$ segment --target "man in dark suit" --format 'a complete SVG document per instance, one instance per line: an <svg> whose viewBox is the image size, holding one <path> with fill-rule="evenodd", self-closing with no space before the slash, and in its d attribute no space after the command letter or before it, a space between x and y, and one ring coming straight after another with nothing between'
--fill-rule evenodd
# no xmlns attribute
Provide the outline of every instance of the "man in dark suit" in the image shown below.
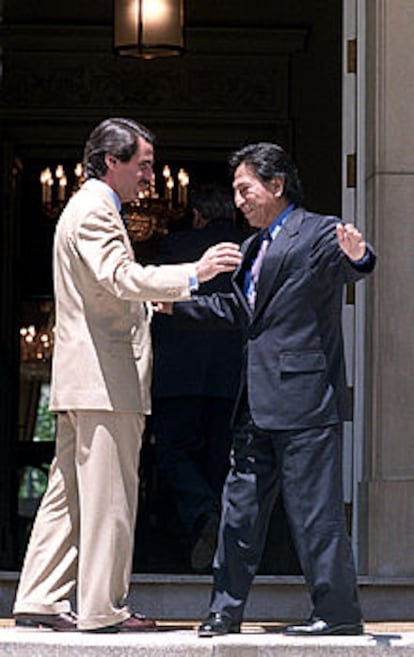
<svg viewBox="0 0 414 657"><path fill-rule="evenodd" d="M153 383L153 423L156 440L158 471L172 499L189 541L191 568L199 573L210 569L214 554L221 508L220 501L224 481L228 471L231 440L230 422L241 368L241 334L228 329L191 331L175 327L171 317L156 314L152 326L154 360ZM193 215L192 227L171 233L160 244L158 260L163 264L181 262L181 258L196 259L209 247L224 240L238 243L242 242L242 232L235 224L235 208L230 190L214 184L204 184L194 189L189 197ZM230 274L225 273L216 277L215 285L201 284L197 293L204 295L214 291L227 292L231 290Z"/></svg>
<svg viewBox="0 0 414 657"><path fill-rule="evenodd" d="M232 294L195 298L191 302L174 304L174 315L187 323L203 321L205 326L216 325L242 327L245 339L244 362L235 411L231 468L224 487L222 516L214 565L214 582L209 615L199 628L199 636L211 636L239 631L250 586L260 561L270 514L277 494L282 496L295 545L313 604L312 616L307 622L285 628L288 634L316 635L335 634L362 634L363 628L357 593L355 568L343 513L341 452L341 423L349 417L341 322L343 287L371 272L375 264L375 254L354 225L342 223L338 218L307 212L301 205L301 188L296 168L288 154L276 144L260 143L248 146L234 154L231 160L235 201L249 223L260 231L242 244L243 262L233 276Z"/></svg>

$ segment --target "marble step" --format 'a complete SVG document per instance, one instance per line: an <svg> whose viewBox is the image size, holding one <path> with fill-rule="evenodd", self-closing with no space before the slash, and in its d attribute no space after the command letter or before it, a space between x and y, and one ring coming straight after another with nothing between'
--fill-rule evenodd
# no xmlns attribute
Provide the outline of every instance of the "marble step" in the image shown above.
<svg viewBox="0 0 414 657"><path fill-rule="evenodd" d="M193 628L185 624L175 627L170 623L166 623L155 633L104 635L90 635L83 633L58 633L46 630L29 630L0 625L0 657L138 657L213 657L412 657L414 653L414 631L406 631L398 628L368 627L364 636L348 637L344 636L311 638L287 637L280 633L277 628L255 624L243 623L242 634L209 639L200 639Z"/></svg>
<svg viewBox="0 0 414 657"><path fill-rule="evenodd" d="M130 596L128 602L132 609L142 611L147 615L162 620L176 620L201 619L207 615L211 588L211 576L152 574L134 574L131 579ZM303 577L291 576L258 576L254 582L246 608L245 619L256 621L288 621L308 618L310 611L310 603ZM414 578L385 578L359 577L358 582L363 614L366 621L414 621ZM19 573L0 571L0 617L10 617Z"/></svg>

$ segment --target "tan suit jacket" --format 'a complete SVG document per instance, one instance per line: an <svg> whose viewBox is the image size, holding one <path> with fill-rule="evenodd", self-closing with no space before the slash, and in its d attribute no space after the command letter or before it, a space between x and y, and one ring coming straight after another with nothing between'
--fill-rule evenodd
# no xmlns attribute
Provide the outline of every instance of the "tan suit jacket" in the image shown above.
<svg viewBox="0 0 414 657"><path fill-rule="evenodd" d="M152 363L152 353L150 336L151 306L148 302L184 300L190 297L189 280L194 268L191 264L144 267L137 263L124 225L106 185L96 180L89 180L71 199L62 214L57 226L54 245L54 272L56 307L56 327L51 390L50 409L54 411L95 409L151 413L150 390Z"/></svg>
<svg viewBox="0 0 414 657"><path fill-rule="evenodd" d="M48 486L35 521L21 576L13 613L68 613L71 608L70 597L76 582L78 625L80 630L101 628L123 622L131 615L125 601L129 591L137 501L140 444L145 425L144 414L150 412L150 385L152 358L149 327L151 316L150 300L173 300L189 298L189 279L194 270L192 265L144 267L136 263L129 239L109 188L101 181L91 180L70 200L57 225L54 248L54 272L56 307L56 336L52 371L51 410L60 411L57 422L56 455L51 467Z"/></svg>

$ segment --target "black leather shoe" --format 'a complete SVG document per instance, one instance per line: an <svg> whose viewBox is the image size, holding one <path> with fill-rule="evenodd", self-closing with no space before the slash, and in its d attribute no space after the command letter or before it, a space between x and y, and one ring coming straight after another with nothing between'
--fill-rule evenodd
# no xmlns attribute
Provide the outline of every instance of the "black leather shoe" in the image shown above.
<svg viewBox="0 0 414 657"><path fill-rule="evenodd" d="M77 616L72 612L67 613L53 614L35 614L25 613L15 614L15 623L16 627L35 628L45 628L57 631L77 631Z"/></svg>
<svg viewBox="0 0 414 657"><path fill-rule="evenodd" d="M211 612L207 619L203 621L198 630L199 637L210 637L228 634L229 633L240 633L240 623L234 623L230 617L219 612Z"/></svg>
<svg viewBox="0 0 414 657"><path fill-rule="evenodd" d="M363 627L362 623L345 623L331 624L323 620L320 619L316 620L309 620L308 622L285 627L283 631L288 635L299 635L303 636L308 635L312 636L333 635L359 635L363 634Z"/></svg>

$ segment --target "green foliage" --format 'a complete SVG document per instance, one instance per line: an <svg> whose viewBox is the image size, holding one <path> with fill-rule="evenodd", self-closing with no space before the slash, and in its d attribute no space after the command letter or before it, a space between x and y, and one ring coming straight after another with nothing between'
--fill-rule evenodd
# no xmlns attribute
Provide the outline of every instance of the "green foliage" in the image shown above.
<svg viewBox="0 0 414 657"><path fill-rule="evenodd" d="M49 400L49 391L50 387L49 384L43 384L41 388L40 398L38 408L37 417L33 440L36 441L53 441L55 438L55 415L49 412L48 408Z"/></svg>
<svg viewBox="0 0 414 657"><path fill-rule="evenodd" d="M47 486L47 474L42 470L28 465L24 470L23 478L20 485L18 496L21 499L37 499L43 496Z"/></svg>
<svg viewBox="0 0 414 657"><path fill-rule="evenodd" d="M49 412L48 408L49 400L49 384L42 384L33 439L33 441L51 441L55 440L55 415ZM41 469L30 466L25 467L18 494L20 499L30 499L39 498L44 494L47 484L47 464Z"/></svg>

